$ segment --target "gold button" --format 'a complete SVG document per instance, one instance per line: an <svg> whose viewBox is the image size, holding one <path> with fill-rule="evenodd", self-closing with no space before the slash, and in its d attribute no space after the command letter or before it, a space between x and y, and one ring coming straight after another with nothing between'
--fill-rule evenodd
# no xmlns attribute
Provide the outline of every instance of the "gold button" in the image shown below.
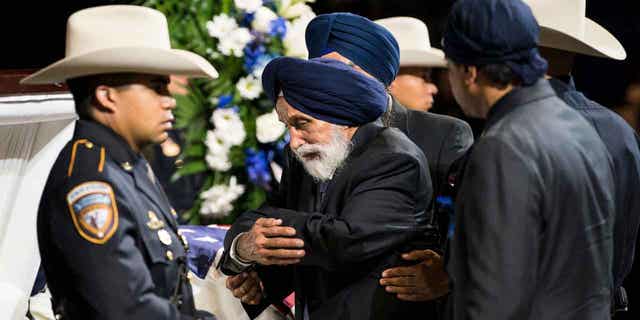
<svg viewBox="0 0 640 320"><path fill-rule="evenodd" d="M173 252L169 250L166 252L166 256L169 261L172 261L174 257L173 254Z"/></svg>
<svg viewBox="0 0 640 320"><path fill-rule="evenodd" d="M125 162L121 164L122 168L127 171L132 171L133 169L132 165L128 162Z"/></svg>
<svg viewBox="0 0 640 320"><path fill-rule="evenodd" d="M172 216L177 217L177 213L175 209L173 208L172 207L170 211L172 215Z"/></svg>
<svg viewBox="0 0 640 320"><path fill-rule="evenodd" d="M93 148L94 144L91 142L86 142L85 145L85 147L89 149Z"/></svg>

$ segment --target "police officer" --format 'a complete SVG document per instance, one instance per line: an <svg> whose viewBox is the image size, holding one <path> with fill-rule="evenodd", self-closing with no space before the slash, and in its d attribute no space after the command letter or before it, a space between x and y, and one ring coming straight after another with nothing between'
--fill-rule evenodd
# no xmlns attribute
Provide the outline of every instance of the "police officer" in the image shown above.
<svg viewBox="0 0 640 320"><path fill-rule="evenodd" d="M185 257L187 245L178 234L175 213L140 150L146 145L165 141L173 119L171 110L176 106L168 91L169 74L216 77L218 72L204 59L189 52L171 49L165 17L156 10L133 6L106 6L81 10L68 19L66 58L22 80L27 84L52 83L66 81L74 99L79 117L72 140L61 151L50 173L40 204L37 227L41 255L57 318L68 319L214 319L209 313L195 310L191 288L186 276Z"/></svg>

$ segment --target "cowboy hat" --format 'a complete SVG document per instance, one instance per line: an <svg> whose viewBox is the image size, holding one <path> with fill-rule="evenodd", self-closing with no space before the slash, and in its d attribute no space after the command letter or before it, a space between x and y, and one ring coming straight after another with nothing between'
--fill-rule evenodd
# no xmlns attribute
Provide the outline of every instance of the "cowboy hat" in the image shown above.
<svg viewBox="0 0 640 320"><path fill-rule="evenodd" d="M623 60L627 57L625 50L618 40L604 28L585 16L586 12L586 0L524 0L531 8L541 28L540 37L540 46L558 49L582 54L619 60Z"/></svg>
<svg viewBox="0 0 640 320"><path fill-rule="evenodd" d="M408 17L392 17L383 19L375 20L375 22L388 29L393 35L399 44L400 52L400 66L446 67L446 61L444 53L440 50L431 47L429 39L428 27L419 19Z"/></svg>
<svg viewBox="0 0 640 320"><path fill-rule="evenodd" d="M76 77L109 73L139 73L168 75L172 74L216 78L218 74L214 67L202 57L189 51L171 49L166 17L160 12L150 8L128 5L110 5L84 9L73 14L68 18L67 29L65 58L56 62L21 80L21 84L39 84L58 83Z"/></svg>

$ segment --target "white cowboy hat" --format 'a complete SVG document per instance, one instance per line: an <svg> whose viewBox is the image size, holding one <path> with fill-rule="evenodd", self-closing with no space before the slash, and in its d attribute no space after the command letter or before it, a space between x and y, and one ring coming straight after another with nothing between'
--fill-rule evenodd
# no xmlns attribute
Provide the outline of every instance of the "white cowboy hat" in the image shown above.
<svg viewBox="0 0 640 320"><path fill-rule="evenodd" d="M586 17L586 0L524 0L531 8L541 28L540 39L540 46L558 49L582 54L619 60L624 60L626 56L625 49L615 37L604 28Z"/></svg>
<svg viewBox="0 0 640 320"><path fill-rule="evenodd" d="M21 80L21 84L40 84L57 83L76 77L109 73L139 73L168 75L172 74L216 78L218 74L214 67L202 57L189 51L171 49L167 22L165 16L157 10L138 6L126 5L110 5L86 9L76 12L69 17L67 26L65 58L56 62L37 72Z"/></svg>
<svg viewBox="0 0 640 320"><path fill-rule="evenodd" d="M400 66L446 67L447 64L444 52L438 49L432 48L430 44L428 30L426 24L419 19L408 17L392 17L374 21L388 29L393 35L397 41L400 49Z"/></svg>

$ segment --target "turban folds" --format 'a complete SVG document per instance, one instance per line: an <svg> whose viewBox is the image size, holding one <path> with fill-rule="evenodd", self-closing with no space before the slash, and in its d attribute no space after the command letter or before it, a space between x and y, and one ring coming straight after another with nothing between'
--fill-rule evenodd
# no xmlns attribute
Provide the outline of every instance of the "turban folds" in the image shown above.
<svg viewBox="0 0 640 320"><path fill-rule="evenodd" d="M309 52L309 58L317 58L334 51L344 56L367 72L375 77L387 86L395 79L399 69L399 47L393 35L385 28L364 17L349 13L320 14L312 20L307 27L305 35L306 44Z"/></svg>
<svg viewBox="0 0 640 320"><path fill-rule="evenodd" d="M262 78L263 87L268 97L275 102L281 92L288 103L297 110L314 118L338 125L359 126L376 120L383 114L387 107L388 97L382 84L372 78L362 74L346 64L335 60L319 58L308 60L286 57L282 57L272 60L265 68Z"/></svg>
<svg viewBox="0 0 640 320"><path fill-rule="evenodd" d="M522 79L524 85L530 85L534 83L546 73L548 63L540 55L537 47L539 31L539 27L529 7L522 0L458 0L452 9L443 38L444 51L448 59L460 64L480 66L491 64L505 64Z"/></svg>

